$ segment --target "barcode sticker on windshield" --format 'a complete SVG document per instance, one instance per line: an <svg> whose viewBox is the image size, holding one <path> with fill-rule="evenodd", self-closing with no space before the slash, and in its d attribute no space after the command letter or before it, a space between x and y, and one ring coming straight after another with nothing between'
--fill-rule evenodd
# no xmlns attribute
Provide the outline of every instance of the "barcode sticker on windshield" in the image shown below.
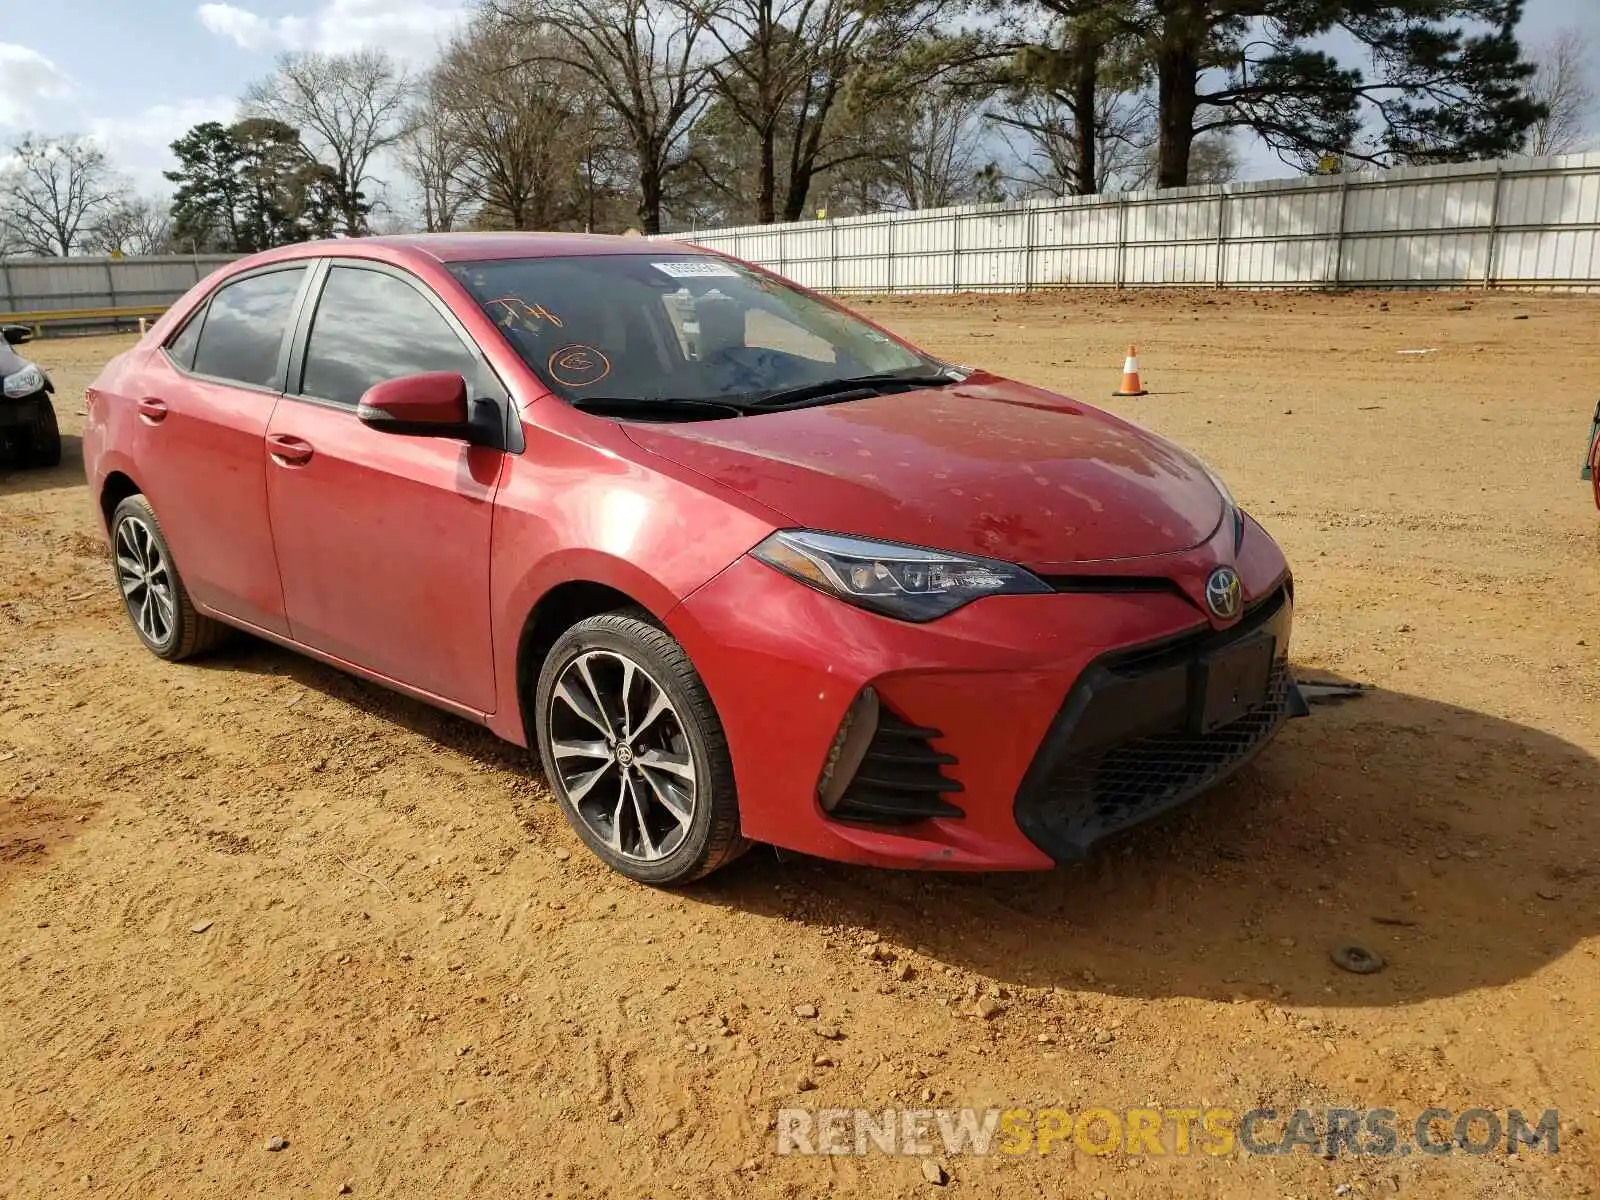
<svg viewBox="0 0 1600 1200"><path fill-rule="evenodd" d="M670 277L676 278L733 277L737 278L739 273L730 266L712 258L698 258L700 259L654 262L651 265Z"/></svg>

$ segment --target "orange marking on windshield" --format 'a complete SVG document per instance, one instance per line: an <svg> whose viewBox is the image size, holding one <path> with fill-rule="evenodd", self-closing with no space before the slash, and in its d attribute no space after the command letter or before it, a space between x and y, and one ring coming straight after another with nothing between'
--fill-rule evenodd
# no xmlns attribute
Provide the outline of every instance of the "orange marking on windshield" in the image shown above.
<svg viewBox="0 0 1600 1200"><path fill-rule="evenodd" d="M547 368L551 378L561 385L571 388L587 387L604 379L611 371L611 364L606 355L595 347L581 344L569 344L554 351L548 359Z"/></svg>
<svg viewBox="0 0 1600 1200"><path fill-rule="evenodd" d="M531 304L520 297L509 296L492 299L486 302L485 307L489 305L500 305L505 311L507 321L519 317L531 321L547 321L558 328L563 328L565 323L542 304Z"/></svg>

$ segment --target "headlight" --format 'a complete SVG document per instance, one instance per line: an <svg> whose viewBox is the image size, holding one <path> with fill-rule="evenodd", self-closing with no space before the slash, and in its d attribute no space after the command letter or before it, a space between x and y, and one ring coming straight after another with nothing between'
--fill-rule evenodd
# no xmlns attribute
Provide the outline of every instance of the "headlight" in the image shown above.
<svg viewBox="0 0 1600 1200"><path fill-rule="evenodd" d="M861 538L803 530L787 530L772 534L751 551L756 558L804 583L863 608L908 621L930 621L985 595L1048 593L1051 587L1021 567L995 560Z"/></svg>
<svg viewBox="0 0 1600 1200"><path fill-rule="evenodd" d="M5 377L0 387L7 398L18 399L31 395L45 388L45 377L43 371L35 365L29 364L19 371Z"/></svg>

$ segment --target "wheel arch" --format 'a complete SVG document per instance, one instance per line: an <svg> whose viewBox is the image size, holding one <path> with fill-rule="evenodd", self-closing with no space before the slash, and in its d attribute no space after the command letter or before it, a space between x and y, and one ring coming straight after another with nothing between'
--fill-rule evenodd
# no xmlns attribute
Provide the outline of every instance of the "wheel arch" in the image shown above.
<svg viewBox="0 0 1600 1200"><path fill-rule="evenodd" d="M543 593L526 615L518 639L516 654L516 698L520 723L529 747L536 746L531 700L546 656L560 635L581 620L607 612L630 608L644 609L659 619L660 615L637 597L611 584L589 579L569 579L555 585Z"/></svg>
<svg viewBox="0 0 1600 1200"><path fill-rule="evenodd" d="M131 496L142 494L142 490L132 478L121 470L111 470L106 476L102 483L98 502L103 522L109 533L112 515L119 504Z"/></svg>
<svg viewBox="0 0 1600 1200"><path fill-rule="evenodd" d="M494 586L497 707L488 724L499 736L532 749L528 719L531 695L548 649L565 629L585 617L632 606L648 614L655 624L672 634L681 601L706 581L699 570L685 571L667 555L668 570L659 573L610 551L591 545L571 546L536 559L523 571L501 573Z"/></svg>

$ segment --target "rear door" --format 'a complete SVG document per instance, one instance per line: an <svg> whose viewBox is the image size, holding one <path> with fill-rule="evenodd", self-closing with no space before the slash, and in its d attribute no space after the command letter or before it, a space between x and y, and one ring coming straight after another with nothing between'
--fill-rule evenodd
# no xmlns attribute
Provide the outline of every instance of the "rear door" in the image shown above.
<svg viewBox="0 0 1600 1200"><path fill-rule="evenodd" d="M383 433L364 426L354 414L360 395L377 382L420 372L447 371L464 375L476 403L505 406L504 392L446 306L420 281L394 268L352 260L331 263L290 366L291 387L267 429L268 502L290 627L296 641L473 712L491 713L495 695L489 612L489 554L493 501L505 453L500 448L458 440Z"/></svg>
<svg viewBox="0 0 1600 1200"><path fill-rule="evenodd" d="M291 328L309 271L304 262L256 271L225 283L150 360L142 394L127 398L137 409L137 431L131 454L139 476L137 481L155 510L183 578L194 598L204 607L280 635L289 633L267 511L264 436L285 381Z"/></svg>

